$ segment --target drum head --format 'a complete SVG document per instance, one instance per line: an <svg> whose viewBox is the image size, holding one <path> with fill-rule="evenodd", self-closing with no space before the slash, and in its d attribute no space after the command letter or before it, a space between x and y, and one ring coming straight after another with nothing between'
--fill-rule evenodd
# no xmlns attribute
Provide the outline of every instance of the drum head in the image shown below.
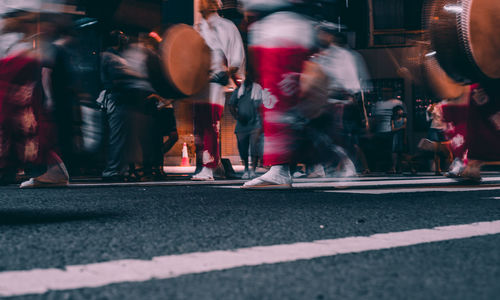
<svg viewBox="0 0 500 300"><path fill-rule="evenodd" d="M458 82L469 83L489 81L500 79L500 35L496 32L500 25L500 1L496 0L431 0L427 6L430 13L424 17L428 22L428 27L433 49L437 51L437 59L448 75Z"/></svg>
<svg viewBox="0 0 500 300"><path fill-rule="evenodd" d="M210 50L201 35L190 26L183 24L179 24L173 26L165 33L161 50L162 61L164 70L168 80L174 89L185 96L191 96L197 93L206 86L209 80L210 64Z"/></svg>
<svg viewBox="0 0 500 300"><path fill-rule="evenodd" d="M491 79L500 79L500 36L497 31L500 27L500 1L496 0L473 0L470 9L470 30L470 46L473 58L478 66L485 75Z"/></svg>

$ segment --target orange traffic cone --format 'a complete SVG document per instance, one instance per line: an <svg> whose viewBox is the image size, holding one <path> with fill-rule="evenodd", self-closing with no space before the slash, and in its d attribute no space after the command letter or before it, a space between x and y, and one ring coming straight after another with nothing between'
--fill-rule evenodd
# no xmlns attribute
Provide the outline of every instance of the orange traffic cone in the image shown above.
<svg viewBox="0 0 500 300"><path fill-rule="evenodd" d="M185 167L190 166L189 158L188 153L187 144L185 143L183 143L182 154L181 166Z"/></svg>

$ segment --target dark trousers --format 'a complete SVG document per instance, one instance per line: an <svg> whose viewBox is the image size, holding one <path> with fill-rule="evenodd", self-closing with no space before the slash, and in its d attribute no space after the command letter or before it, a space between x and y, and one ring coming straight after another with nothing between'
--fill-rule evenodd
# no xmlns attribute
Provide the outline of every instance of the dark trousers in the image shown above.
<svg viewBox="0 0 500 300"><path fill-rule="evenodd" d="M107 177L119 175L123 175L128 165L127 155L128 156L130 125L129 127L129 109L123 105L114 105L112 110L108 110L106 116L109 129L108 149L106 167L102 174L103 177Z"/></svg>
<svg viewBox="0 0 500 300"><path fill-rule="evenodd" d="M375 141L376 148L375 150L376 156L375 154L376 160L375 165L377 170L382 171L386 171L390 169L392 159L391 157L392 153L393 137L393 132L383 132L381 133L377 133Z"/></svg>
<svg viewBox="0 0 500 300"><path fill-rule="evenodd" d="M253 131L249 132L240 133L236 133L237 139L238 148L241 160L248 162L249 158L249 153L251 156L254 163L258 158L262 156L262 151L261 146L262 148L261 137L261 129L254 129Z"/></svg>

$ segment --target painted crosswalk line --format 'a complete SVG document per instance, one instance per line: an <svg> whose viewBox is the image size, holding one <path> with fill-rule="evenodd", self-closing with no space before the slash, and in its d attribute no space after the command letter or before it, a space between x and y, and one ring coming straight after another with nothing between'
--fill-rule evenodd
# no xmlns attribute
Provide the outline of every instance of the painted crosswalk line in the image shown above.
<svg viewBox="0 0 500 300"><path fill-rule="evenodd" d="M356 189L334 190L328 190L322 191L328 193L341 193L364 194L370 194L374 195L381 194L410 193L429 192L458 192L481 191L485 191L500 190L500 186L491 186L469 187L426 187L412 188L372 189Z"/></svg>
<svg viewBox="0 0 500 300"><path fill-rule="evenodd" d="M356 253L416 245L428 243L500 234L500 220L494 221L420 229L398 232L384 233L367 236L358 236L309 242L254 247L220 251L190 253L155 257L150 260L128 259L81 265L67 266L63 269L38 269L19 271L8 271L0 272L0 296L15 296L33 294L42 294L52 290L67 290L85 288L94 288L116 283L133 282L142 282L154 279L166 279L191 274L196 274L244 267L291 262L299 260L305 260L351 253Z"/></svg>
<svg viewBox="0 0 500 300"><path fill-rule="evenodd" d="M415 178L404 180L399 179L371 180L362 181L346 179L342 180L321 182L315 181L299 182L294 180L292 187L295 189L350 189L361 188L365 189L370 188L382 188L390 186L393 187L401 187L405 186L409 187L414 186L430 186L447 185L451 186L461 184L454 179L446 178L427 178ZM475 187L480 187L481 185L494 184L500 184L500 176L484 177L480 185L476 185ZM239 186L229 185L220 185L216 188L227 188L232 189L239 188Z"/></svg>
<svg viewBox="0 0 500 300"><path fill-rule="evenodd" d="M248 180L236 179L228 179L230 180L222 179L224 180L206 181L176 180L168 181L158 181L136 182L118 182L114 183L108 182L96 182L86 183L82 182L76 183L72 183L68 186L72 188L107 187L144 186L186 186L191 185L195 186L204 185L212 186L225 185L235 185L237 186L242 185ZM396 179L393 177L385 177L381 176L379 177L363 177L341 178L302 178L294 179L294 183L330 183L350 181L378 181L392 179ZM396 178L399 181L408 181L429 178L426 176L418 176L416 177L408 176Z"/></svg>

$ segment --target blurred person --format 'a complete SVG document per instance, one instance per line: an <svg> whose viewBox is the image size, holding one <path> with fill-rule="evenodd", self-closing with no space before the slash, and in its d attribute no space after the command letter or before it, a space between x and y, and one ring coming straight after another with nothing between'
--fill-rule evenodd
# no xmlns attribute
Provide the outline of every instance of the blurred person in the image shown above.
<svg viewBox="0 0 500 300"><path fill-rule="evenodd" d="M39 46L41 54L42 74L42 79L46 105L52 116L57 129L57 142L61 157L67 166L70 173L77 170L78 160L76 155L78 144L78 138L80 135L78 123L80 116L79 105L76 96L76 81L74 77L74 70L71 64L71 56L75 54L69 52L68 45L73 41L69 29L72 23L64 17L58 14L44 14L39 19L39 26L41 30L39 37Z"/></svg>
<svg viewBox="0 0 500 300"><path fill-rule="evenodd" d="M202 167L199 173L192 176L191 180L202 181L214 180L214 171L220 163L220 123L225 103L225 87L231 79L236 82L240 79L244 79L245 51L240 34L236 26L230 21L219 16L217 11L221 9L221 0L200 0L199 11L202 16L201 22L195 26L211 50L211 78L207 91L198 97L205 98L194 104L194 131L197 161L201 163Z"/></svg>
<svg viewBox="0 0 500 300"><path fill-rule="evenodd" d="M109 130L108 143L108 150L105 169L102 173L103 180L110 181L121 181L125 179L125 175L129 164L128 156L130 151L130 122L128 112L129 101L124 81L130 78L130 71L126 61L121 55L125 48L128 42L128 37L121 31L116 30L109 33L107 41L108 47L101 55L101 79L104 91L103 99L101 99L106 115Z"/></svg>
<svg viewBox="0 0 500 300"><path fill-rule="evenodd" d="M69 176L65 166L58 153L57 146L57 134L48 105L46 97L48 90L44 90L43 82L48 79L47 73L42 71L43 52L35 42L35 38L40 37L47 33L48 26L42 26L37 22L41 16L37 13L17 10L8 13L3 21L2 33L20 33L21 39L9 48L5 57L0 60L0 184L15 183L17 168L25 168L30 165L46 167L40 176L33 177L21 184L20 188L31 188L53 186L66 186L69 180Z"/></svg>
<svg viewBox="0 0 500 300"><path fill-rule="evenodd" d="M145 47L147 56L145 63L145 67L147 71L147 77L155 91L161 96L156 109L153 114L153 127L151 132L153 136L152 155L152 177L158 179L162 179L166 176L163 171L164 159L164 155L169 152L179 139L176 123L175 110L174 111L173 99L166 99L170 96L167 88L165 75L161 65L161 58L159 54L159 48L162 38L154 30L146 35L144 34L139 36L139 43Z"/></svg>
<svg viewBox="0 0 500 300"><path fill-rule="evenodd" d="M392 166L388 173L392 174L401 173L401 166L402 154L404 153L406 144L406 132L407 120L404 114L404 109L400 106L398 106L393 109L393 114L391 122L391 129L393 134L392 147Z"/></svg>
<svg viewBox="0 0 500 300"><path fill-rule="evenodd" d="M155 133L155 141L158 141L159 147L155 146L155 150L157 159L153 170L155 177L164 177L165 175L163 171L164 155L169 152L178 141L179 137L176 124L176 120L174 107L172 103L162 102L158 108L158 110L155 116L155 124L154 129Z"/></svg>
<svg viewBox="0 0 500 300"><path fill-rule="evenodd" d="M159 41L146 34L140 34L138 43L130 44L123 52L122 56L127 62L131 70L137 74L136 78L130 80L128 88L134 91L138 98L131 108L132 136L134 150L133 160L130 168L137 180L146 180L159 179L163 177L163 162L164 146L168 147L167 152L177 140L177 132L175 124L175 116L173 110L172 100L167 100L160 95L168 96L165 90L167 81L161 67L161 59L158 53ZM168 145L163 144L164 136L169 136Z"/></svg>
<svg viewBox="0 0 500 300"><path fill-rule="evenodd" d="M345 104L343 112L344 118L343 122L344 130L344 135L347 140L346 142L353 150L356 162L358 163L358 170L361 170L361 175L366 175L370 173L370 170L367 161L366 157L360 143L360 137L363 130L369 130L369 126L363 128L363 118L361 110L359 106L355 97L353 97L349 102Z"/></svg>
<svg viewBox="0 0 500 300"><path fill-rule="evenodd" d="M261 156L261 151L262 120L260 113L260 108L262 104L262 95L263 91L260 85L254 82L248 71L247 75L244 83L234 91L229 102L231 112L237 123L235 129L240 157L244 165L244 173L241 179L248 179L256 177L256 170L259 159ZM249 153L251 158L252 168L249 170Z"/></svg>
<svg viewBox="0 0 500 300"><path fill-rule="evenodd" d="M485 81L480 84L474 84L470 85L468 95L468 109L467 126L465 142L467 149L467 163L460 175L460 178L475 182L481 182L481 177L480 170L483 165L491 161L496 162L500 161L500 89L497 81Z"/></svg>
<svg viewBox="0 0 500 300"><path fill-rule="evenodd" d="M449 142L449 147L454 158L448 170L445 174L446 177L456 178L460 177L467 164L467 157L468 147L466 143L467 136L468 102L469 92L465 92L463 96L458 99L453 99L453 101L448 101L442 105L442 116L443 120L447 125L445 131L445 136Z"/></svg>
<svg viewBox="0 0 500 300"><path fill-rule="evenodd" d="M140 56L133 58L133 54L129 53L128 61L124 55L130 38L121 31L115 30L109 34L107 41L109 47L101 55L101 78L104 89L99 98L105 110L109 129L108 148L106 167L102 174L103 181L112 181L135 180L140 174L135 173L135 163L139 162L144 163L144 156L151 160L150 151L151 134L147 135L142 134L151 127L152 122L148 114L155 110L159 97L155 92L142 69L144 57L140 51L134 53Z"/></svg>
<svg viewBox="0 0 500 300"><path fill-rule="evenodd" d="M290 163L293 163L294 149L297 140L292 126L286 118L288 111L299 103L300 95L299 79L302 72L304 63L312 52L315 41L313 23L309 18L293 10L295 1L277 0L268 1L254 0L244 0L243 5L245 10L260 13L260 18L249 27L249 54L251 58L251 65L254 67L258 83L269 92L269 97L263 100L263 115L264 149L263 158L264 164L272 167L265 174L244 184L243 188L265 188L269 187L282 188L287 188L291 187Z"/></svg>
<svg viewBox="0 0 500 300"><path fill-rule="evenodd" d="M340 31L338 25L326 22L321 22L318 26L317 40L321 50L312 61L319 65L328 77L328 91L329 103L333 103L332 107L336 112L334 118L336 120L335 125L340 144L353 156L358 157L362 164L364 173L368 173L369 171L364 154L359 145L359 132L362 126L361 112L358 107L356 99L360 94L369 89L367 71L363 60L359 54L348 48L346 35Z"/></svg>
<svg viewBox="0 0 500 300"><path fill-rule="evenodd" d="M447 127L446 123L443 120L443 111L442 107L447 103L444 99L442 102L430 104L426 111L426 117L427 121L432 121L428 133L428 139L434 143L434 161L435 175L441 175L441 161L440 157L442 153L445 156L448 167L453 160L453 156L447 139L445 135L445 131Z"/></svg>
<svg viewBox="0 0 500 300"><path fill-rule="evenodd" d="M337 163L335 175L343 177L349 177L356 174L356 170L350 156L354 157L359 149L357 135L357 127L360 127L361 115L354 100L362 90L361 80L366 78L356 57L352 52L346 48L346 39L344 34L338 32L339 27L333 23L321 22L317 29L317 40L321 50L308 61L301 76L301 85L306 88L308 84L302 83L310 81L313 87L303 89L303 99L297 106L299 115L303 117L308 115L304 132L298 135L303 137L301 143L305 144L305 148L300 149L299 153L312 152L315 157L308 157L303 154L299 154L303 160L311 160L305 164L307 177L314 178L327 176L323 164L330 166L333 161ZM312 114L307 114L308 110L316 111ZM311 149L306 149L309 144ZM321 97L325 98L322 103ZM317 160L321 157L322 162Z"/></svg>
<svg viewBox="0 0 500 300"><path fill-rule="evenodd" d="M386 171L390 171L389 163L392 164L392 151L393 135L391 123L394 108L399 106L403 107L403 111L406 111L404 104L401 100L393 98L390 92L386 91L383 91L382 101L376 101L373 112L375 120L375 140L377 163L377 168Z"/></svg>

